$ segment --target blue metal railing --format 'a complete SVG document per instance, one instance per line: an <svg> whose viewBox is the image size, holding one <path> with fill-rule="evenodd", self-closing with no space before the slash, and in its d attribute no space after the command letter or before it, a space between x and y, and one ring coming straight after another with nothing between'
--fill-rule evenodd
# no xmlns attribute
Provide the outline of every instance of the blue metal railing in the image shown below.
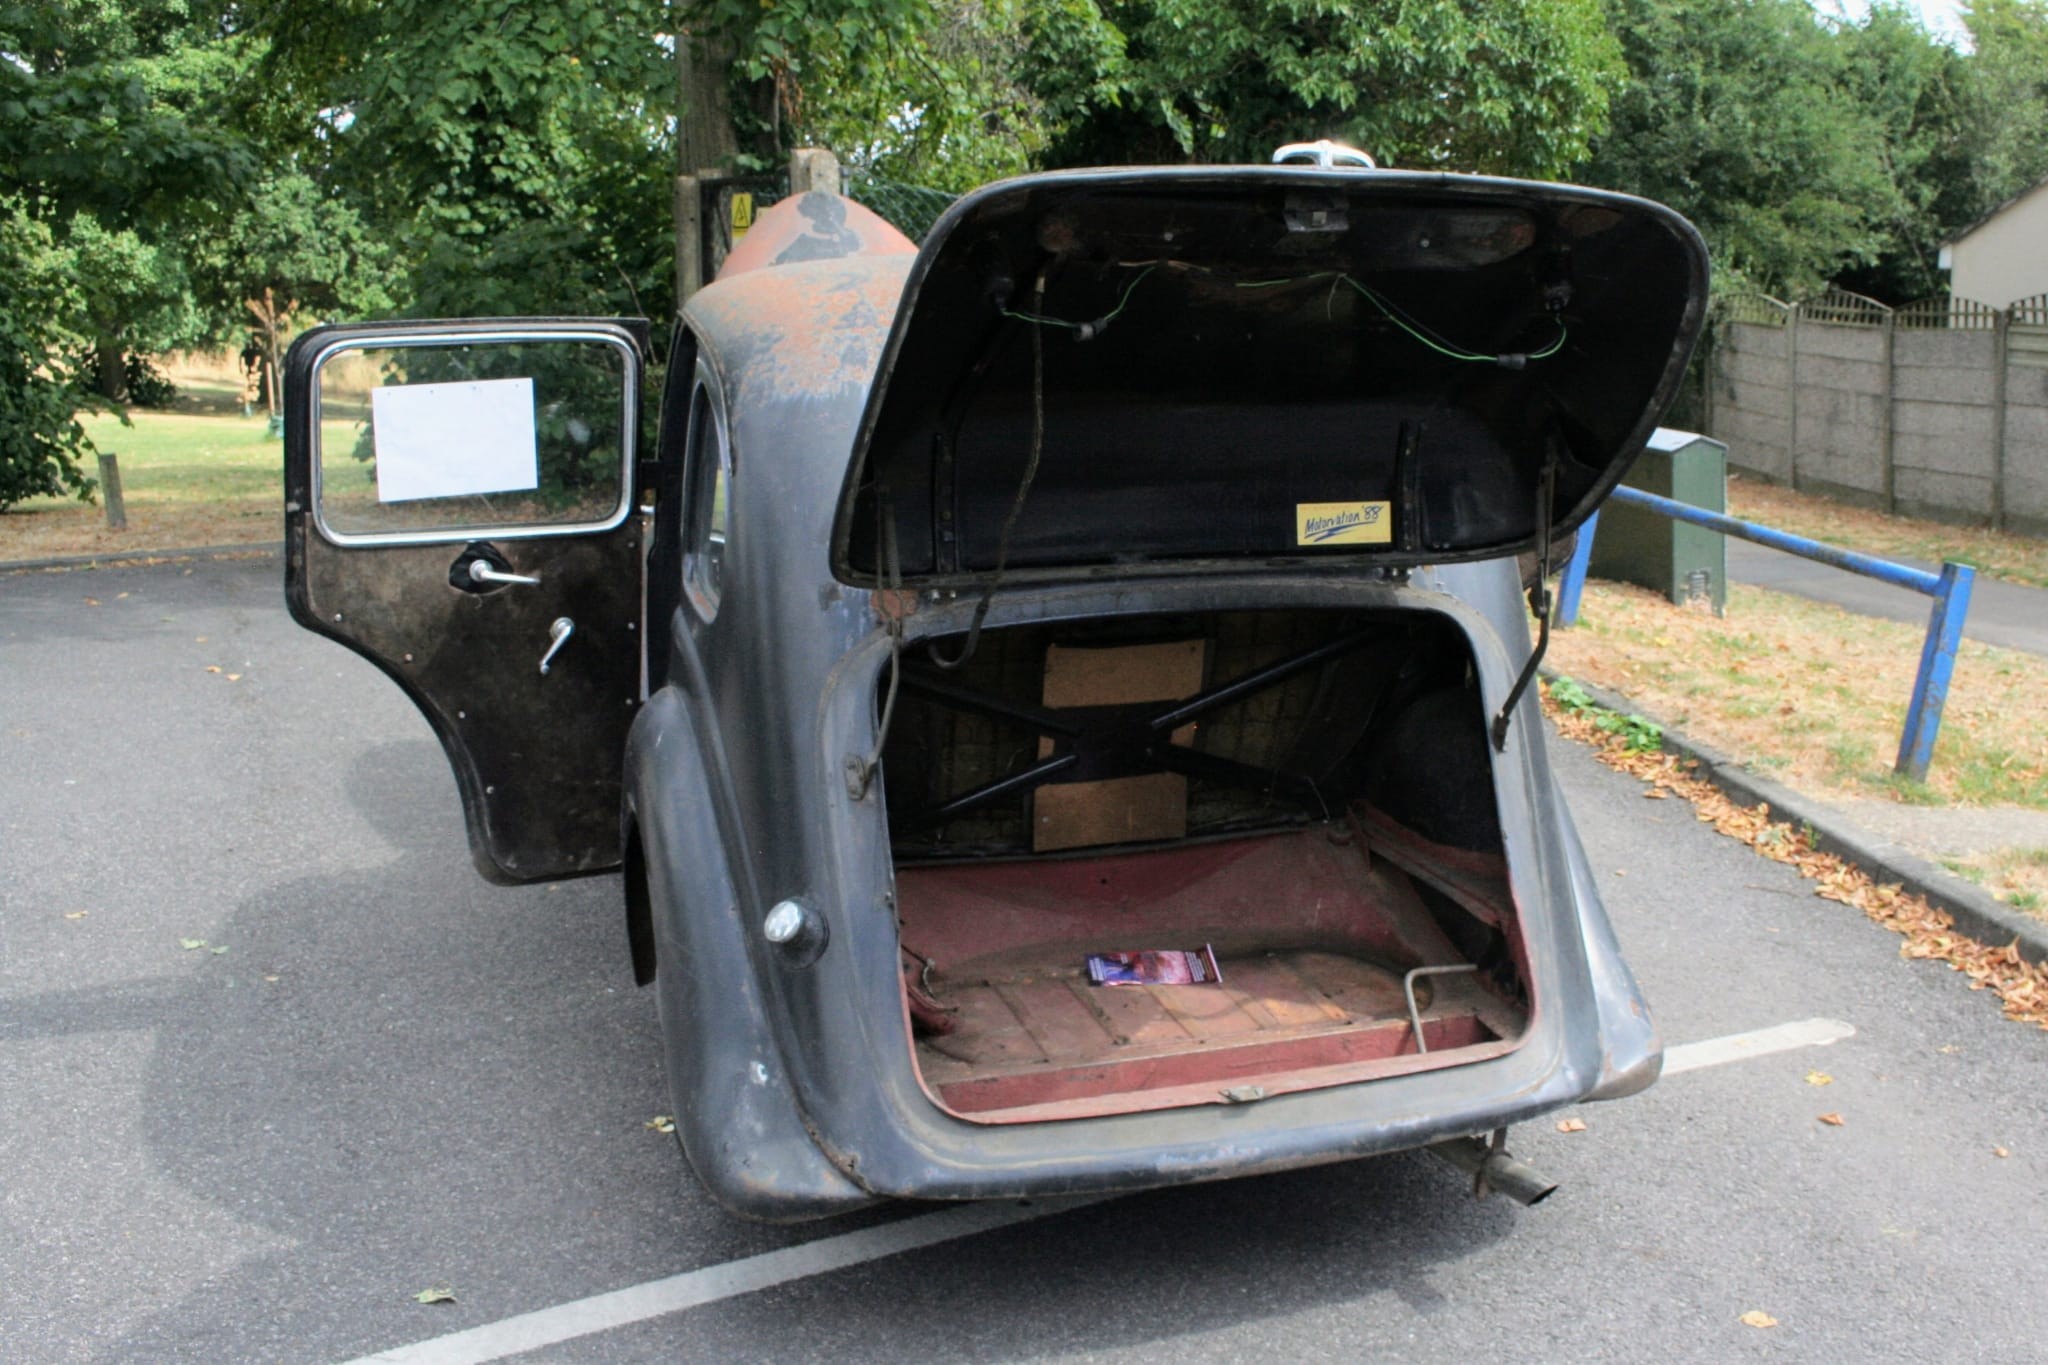
<svg viewBox="0 0 2048 1365"><path fill-rule="evenodd" d="M1612 491L1612 499L1725 534L1730 535L1928 595L1934 600L1894 771L1923 782L1930 763L1974 581L1974 570L1966 565L1946 561L1938 574L1830 545L1624 486ZM1568 628L1577 618L1598 521L1597 511L1580 529L1578 544L1562 575L1555 615L1556 625Z"/></svg>

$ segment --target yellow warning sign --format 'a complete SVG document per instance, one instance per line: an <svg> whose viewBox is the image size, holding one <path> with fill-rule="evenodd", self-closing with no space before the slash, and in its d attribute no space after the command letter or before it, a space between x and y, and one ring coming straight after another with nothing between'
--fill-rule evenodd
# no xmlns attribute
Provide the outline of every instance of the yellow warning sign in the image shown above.
<svg viewBox="0 0 2048 1365"><path fill-rule="evenodd" d="M1297 545L1307 546L1391 543L1392 533L1389 502L1384 501L1305 503L1297 504Z"/></svg>
<svg viewBox="0 0 2048 1365"><path fill-rule="evenodd" d="M731 198L729 216L731 236L736 243L753 225L755 213L753 195L748 192L735 192Z"/></svg>

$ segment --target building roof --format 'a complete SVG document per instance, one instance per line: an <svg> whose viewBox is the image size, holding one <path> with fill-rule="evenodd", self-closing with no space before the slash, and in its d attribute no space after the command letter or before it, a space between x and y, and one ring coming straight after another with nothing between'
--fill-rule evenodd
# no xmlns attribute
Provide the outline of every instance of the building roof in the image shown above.
<svg viewBox="0 0 2048 1365"><path fill-rule="evenodd" d="M2048 190L2048 177L2044 177L1998 204L1972 223L1961 229L1941 244L1944 251L1968 238L1990 222L2021 202Z"/></svg>

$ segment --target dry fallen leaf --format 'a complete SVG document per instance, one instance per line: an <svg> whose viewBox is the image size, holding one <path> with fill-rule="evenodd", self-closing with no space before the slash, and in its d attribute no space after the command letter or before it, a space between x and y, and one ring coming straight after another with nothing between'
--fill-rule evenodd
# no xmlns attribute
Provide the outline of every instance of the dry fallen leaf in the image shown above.
<svg viewBox="0 0 2048 1365"><path fill-rule="evenodd" d="M1962 1050L1956 1045L1952 1044L1943 1045L1936 1050L1943 1055L1953 1055L1957 1054Z"/></svg>
<svg viewBox="0 0 2048 1365"><path fill-rule="evenodd" d="M85 597L85 602L88 606L97 607L101 605L98 599L90 597Z"/></svg>
<svg viewBox="0 0 2048 1365"><path fill-rule="evenodd" d="M64 913L64 918L71 920L83 919L89 912L85 910L77 910Z"/></svg>
<svg viewBox="0 0 2048 1365"><path fill-rule="evenodd" d="M445 1287L429 1287L412 1296L416 1302L423 1304L452 1303L456 1301L456 1297L452 1289Z"/></svg>
<svg viewBox="0 0 2048 1365"><path fill-rule="evenodd" d="M1748 1326L1761 1329L1774 1328L1779 1325L1778 1320L1761 1310L1751 1310L1740 1315L1739 1321Z"/></svg>
<svg viewBox="0 0 2048 1365"><path fill-rule="evenodd" d="M124 591L117 594L117 599L125 599L130 595L128 592Z"/></svg>
<svg viewBox="0 0 2048 1365"><path fill-rule="evenodd" d="M1942 961L1970 978L1972 989L1987 989L1999 996L2006 1017L2048 1029L2048 963L2029 963L2014 944L1992 947L1956 931L1953 916L1894 885L1879 886L1867 873L1838 856L1815 849L1808 834L1786 822L1772 820L1768 803L1745 808L1689 769L1688 762L1671 753L1632 751L1623 738L1602 731L1592 718L1559 709L1545 692L1545 709L1560 735L1588 746L1603 764L1689 801L1700 821L1747 845L1758 855L1796 868L1813 885L1816 896L1861 910L1870 920L1902 936L1901 957Z"/></svg>
<svg viewBox="0 0 2048 1365"><path fill-rule="evenodd" d="M1844 1126L1845 1120L1839 1112L1828 1112L1817 1116L1819 1122L1831 1126L1839 1127Z"/></svg>
<svg viewBox="0 0 2048 1365"><path fill-rule="evenodd" d="M223 671L221 667L216 665L207 665L204 671L215 674L219 674Z"/></svg>
<svg viewBox="0 0 2048 1365"><path fill-rule="evenodd" d="M1565 1119L1557 1123L1556 1128L1561 1133L1576 1133L1585 1131L1587 1126L1583 1120L1574 1117Z"/></svg>
<svg viewBox="0 0 2048 1365"><path fill-rule="evenodd" d="M1994 1156L2002 1159L2009 1157L2010 1154L2008 1149L2002 1146L1993 1146L1992 1149Z"/></svg>
<svg viewBox="0 0 2048 1365"><path fill-rule="evenodd" d="M206 940L202 938L181 938L179 940L179 945L182 950L190 951L200 949L207 946Z"/></svg>
<svg viewBox="0 0 2048 1365"><path fill-rule="evenodd" d="M658 1115L644 1124L647 1129L663 1133L671 1133L675 1131L675 1126L673 1118L667 1115Z"/></svg>
<svg viewBox="0 0 2048 1365"><path fill-rule="evenodd" d="M229 673L225 675L227 681L232 682L239 681L243 675L236 673Z"/></svg>
<svg viewBox="0 0 2048 1365"><path fill-rule="evenodd" d="M1825 1086L1832 1083L1832 1076L1816 1070L1810 1070L1805 1077L1807 1084L1815 1086Z"/></svg>

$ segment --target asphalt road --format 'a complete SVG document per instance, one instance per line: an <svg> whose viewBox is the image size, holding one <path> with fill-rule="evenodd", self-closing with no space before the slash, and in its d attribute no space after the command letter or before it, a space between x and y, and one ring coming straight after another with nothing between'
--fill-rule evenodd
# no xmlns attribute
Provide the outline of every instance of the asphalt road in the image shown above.
<svg viewBox="0 0 2048 1365"><path fill-rule="evenodd" d="M1908 623L1926 629L1932 604L1930 597L1798 556L1727 537L1727 570L1731 580L1831 603L1854 612ZM2048 590L2002 581L1979 573L1974 579L1963 632L1967 639L2048 656ZM1939 563L1894 556L1898 561L1929 572L1939 572Z"/></svg>
<svg viewBox="0 0 2048 1365"><path fill-rule="evenodd" d="M347 652L290 626L270 562L0 577L0 1361L324 1361L384 1350L791 1246L822 1252L934 1214L902 1209L796 1230L737 1224L711 1207L648 1119L666 1111L652 999L631 987L613 878L522 891L488 887L470 872L450 778L427 728L393 688ZM708 1302L529 1353L544 1361L1092 1359L2038 1359L2047 1335L2048 1035L2014 1026L1947 968L1899 960L1895 939L1577 752L1557 744L1558 762L1624 942L1672 1044L1820 1017L1855 1025L1847 1041L1673 1075L1642 1097L1582 1111L1586 1131L1520 1130L1514 1148L1564 1186L1539 1209L1474 1201L1449 1169L1412 1155L1116 1200L887 1257L789 1275L760 1292L710 1292ZM413 1302L430 1285L454 1289L454 1304Z"/></svg>

